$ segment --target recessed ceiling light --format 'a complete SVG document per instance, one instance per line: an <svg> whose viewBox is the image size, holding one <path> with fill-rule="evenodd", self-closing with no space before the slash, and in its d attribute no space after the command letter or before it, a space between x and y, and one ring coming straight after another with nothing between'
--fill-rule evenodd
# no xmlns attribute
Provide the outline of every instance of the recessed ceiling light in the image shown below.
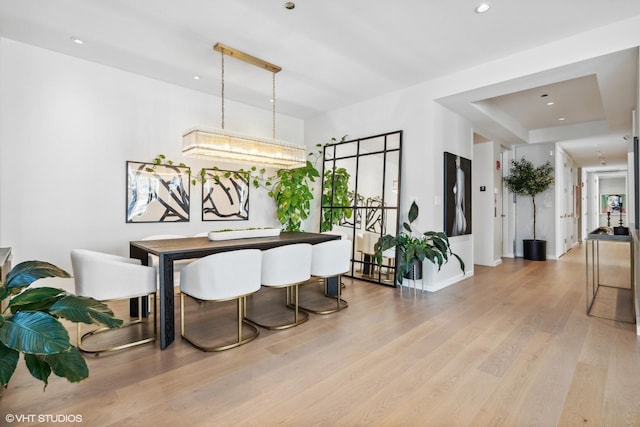
<svg viewBox="0 0 640 427"><path fill-rule="evenodd" d="M295 8L295 3L293 2L286 2L284 5L285 8L289 10L291 10Z"/></svg>
<svg viewBox="0 0 640 427"><path fill-rule="evenodd" d="M567 119L565 117L561 117L557 119L560 121L563 121Z"/></svg>
<svg viewBox="0 0 640 427"><path fill-rule="evenodd" d="M550 101L546 103L546 106L550 106L554 105L554 102L552 101Z"/></svg>
<svg viewBox="0 0 640 427"><path fill-rule="evenodd" d="M194 75L193 78L195 80L200 80L200 76L196 75Z"/></svg>
<svg viewBox="0 0 640 427"><path fill-rule="evenodd" d="M475 10L476 13L484 13L488 11L491 7L491 4L487 3L482 3L476 7Z"/></svg>
<svg viewBox="0 0 640 427"><path fill-rule="evenodd" d="M270 99L269 101L270 103L274 103L276 101L274 99Z"/></svg>
<svg viewBox="0 0 640 427"><path fill-rule="evenodd" d="M75 37L71 37L71 41L77 44L82 45L84 44L84 41L82 39Z"/></svg>

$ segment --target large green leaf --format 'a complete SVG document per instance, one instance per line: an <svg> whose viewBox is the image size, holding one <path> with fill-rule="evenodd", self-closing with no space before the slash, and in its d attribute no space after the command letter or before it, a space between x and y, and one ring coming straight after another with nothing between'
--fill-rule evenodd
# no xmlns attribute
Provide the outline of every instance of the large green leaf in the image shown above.
<svg viewBox="0 0 640 427"><path fill-rule="evenodd" d="M417 218L419 213L419 209L418 206L415 201L413 201L408 213L408 217L409 223L413 223Z"/></svg>
<svg viewBox="0 0 640 427"><path fill-rule="evenodd" d="M104 325L110 328L116 328L121 326L123 321L119 319L115 319L113 311L105 304L96 300L91 298L72 295L67 295L58 301L50 307L50 313L57 316L67 319L74 322L80 322L88 324L96 323Z"/></svg>
<svg viewBox="0 0 640 427"><path fill-rule="evenodd" d="M7 385L15 370L19 359L19 352L13 349L7 347L0 341L0 385L5 386Z"/></svg>
<svg viewBox="0 0 640 427"><path fill-rule="evenodd" d="M51 373L51 368L47 362L44 359L45 356L41 356L30 354L25 354L24 358L28 369L33 377L42 381L45 383L45 390L48 383L48 379Z"/></svg>
<svg viewBox="0 0 640 427"><path fill-rule="evenodd" d="M46 287L38 288L27 289L20 294L11 299L9 306L14 314L19 310L29 310L33 311L40 310L46 310L54 303L66 294L64 290Z"/></svg>
<svg viewBox="0 0 640 427"><path fill-rule="evenodd" d="M75 346L71 346L68 351L56 354L45 356L44 358L50 366L53 371L57 376L66 378L70 383L78 382L88 377L89 373L88 367L84 358Z"/></svg>
<svg viewBox="0 0 640 427"><path fill-rule="evenodd" d="M6 319L0 330L0 341L8 347L22 352L43 355L59 353L68 350L70 346L68 332L57 319L46 313L37 311L20 311Z"/></svg>
<svg viewBox="0 0 640 427"><path fill-rule="evenodd" d="M67 278L71 276L68 273L62 269L50 263L41 261L25 261L15 266L7 275L5 285L9 291L16 288L22 288L28 286L37 279L48 277L62 277Z"/></svg>

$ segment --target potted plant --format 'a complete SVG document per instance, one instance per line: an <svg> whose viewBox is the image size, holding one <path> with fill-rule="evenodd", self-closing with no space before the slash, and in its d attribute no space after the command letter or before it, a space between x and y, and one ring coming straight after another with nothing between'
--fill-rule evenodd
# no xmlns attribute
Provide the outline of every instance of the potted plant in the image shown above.
<svg viewBox="0 0 640 427"><path fill-rule="evenodd" d="M536 196L545 191L554 183L554 172L550 162L548 161L544 164L536 167L529 161L523 157L519 160L512 160L511 163L510 175L504 178L505 186L516 195L531 196L533 211L533 239L523 239L523 258L531 260L546 260L546 240L538 240L536 237Z"/></svg>
<svg viewBox="0 0 640 427"><path fill-rule="evenodd" d="M377 264L382 265L382 253L391 248L396 247L397 259L396 282L402 284L402 278L422 279L422 262L426 259L436 265L439 271L442 265L448 262L450 255L458 260L461 271L465 273L465 265L462 259L456 254L452 252L447 236L442 232L428 231L421 234L415 233L410 226L418 217L419 209L415 201L411 205L408 215L408 222L403 222L403 230L396 236L387 234L381 237L375 245L375 257Z"/></svg>
<svg viewBox="0 0 640 427"><path fill-rule="evenodd" d="M64 318L73 322L94 323L113 328L121 326L123 322L113 317L113 313L107 305L91 298L72 295L63 290L49 287L39 287L27 289L35 280L47 277L70 277L68 273L56 266L42 261L26 261L15 266L8 274L4 283L0 282L0 303L12 296L0 318L0 386L0 396L6 387L16 368L21 352L32 376L44 382L46 388L51 372L72 382L77 382L88 377L88 367L78 348L70 343L68 332L58 319Z"/></svg>

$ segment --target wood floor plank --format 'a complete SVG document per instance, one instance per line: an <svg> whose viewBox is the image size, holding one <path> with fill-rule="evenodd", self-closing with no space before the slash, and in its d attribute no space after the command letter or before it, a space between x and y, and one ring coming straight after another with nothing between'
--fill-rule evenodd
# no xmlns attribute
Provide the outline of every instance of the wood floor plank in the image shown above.
<svg viewBox="0 0 640 427"><path fill-rule="evenodd" d="M109 355L85 357L91 372L89 380L73 385L60 378L51 378L47 389L30 376L22 360L0 402L0 421L7 414L82 414L84 425L99 426L334 426L542 426L571 425L640 426L640 343L635 333L635 325L586 316L584 248L577 247L558 260L539 262L507 258L497 267L474 266L474 276L434 293L396 289L345 278L344 298L349 301L348 309L326 316L311 315L308 322L285 331L262 331L258 338L244 346L220 353L204 353L178 337L165 352L151 344ZM221 333L212 327L233 324L234 305L193 304L186 311L196 333L206 337ZM611 281L625 278L625 255L617 256L608 248L613 261L603 269ZM304 287L305 301L316 298L317 286ZM612 307L627 307L624 294L607 303ZM126 316L127 305L113 307ZM20 426L39 425L24 421Z"/></svg>

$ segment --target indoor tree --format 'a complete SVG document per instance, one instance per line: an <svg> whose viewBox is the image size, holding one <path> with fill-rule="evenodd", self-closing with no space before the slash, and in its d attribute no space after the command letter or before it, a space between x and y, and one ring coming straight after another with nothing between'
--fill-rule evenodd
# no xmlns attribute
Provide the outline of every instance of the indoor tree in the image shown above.
<svg viewBox="0 0 640 427"><path fill-rule="evenodd" d="M537 167L523 157L519 160L511 160L510 176L504 177L505 186L512 192L517 195L531 196L533 208L533 240L536 240L536 196L545 191L554 183L554 169L549 161Z"/></svg>

